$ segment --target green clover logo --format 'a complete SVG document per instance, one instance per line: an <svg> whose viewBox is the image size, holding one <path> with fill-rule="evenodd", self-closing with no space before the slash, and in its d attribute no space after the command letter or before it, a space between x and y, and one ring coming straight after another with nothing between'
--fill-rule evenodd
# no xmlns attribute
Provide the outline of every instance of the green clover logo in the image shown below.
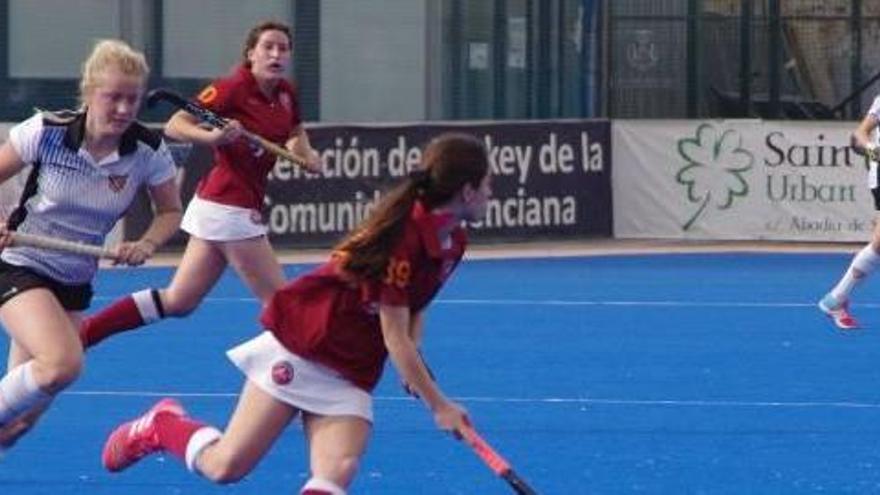
<svg viewBox="0 0 880 495"><path fill-rule="evenodd" d="M719 210L725 210L731 207L737 196L745 196L750 188L742 175L751 168L754 160L752 153L743 147L741 134L733 130L726 130L720 133L713 125L707 123L699 126L693 138L684 138L678 141L678 152L687 164L676 173L676 181L687 188L687 195L689 202L699 204L695 212L683 226L683 230L688 230L702 214L709 205L713 205Z"/></svg>

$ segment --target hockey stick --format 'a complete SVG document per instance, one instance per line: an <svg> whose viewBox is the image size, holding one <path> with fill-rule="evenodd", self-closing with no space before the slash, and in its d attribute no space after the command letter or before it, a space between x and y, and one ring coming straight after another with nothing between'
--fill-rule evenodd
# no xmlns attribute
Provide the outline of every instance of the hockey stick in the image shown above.
<svg viewBox="0 0 880 495"><path fill-rule="evenodd" d="M163 101L194 116L200 120L218 129L224 127L227 123L225 119L194 101L187 99L168 89L161 88L150 91L147 96L146 104L149 108L155 106L158 102ZM276 156L309 170L304 160L285 148L256 134L245 129L243 133L248 140Z"/></svg>
<svg viewBox="0 0 880 495"><path fill-rule="evenodd" d="M113 249L108 249L101 246L92 245L83 243L36 235L10 231L13 245L38 247L53 250L58 250L78 254L82 254L100 258L117 260L119 254Z"/></svg>
<svg viewBox="0 0 880 495"><path fill-rule="evenodd" d="M505 480L517 495L538 495L534 489L514 471L510 464L483 439L470 424L466 423L460 428L452 432L457 438L464 441L484 463L498 476ZM422 364L433 381L434 377L423 357L419 351ZM413 393L408 385L404 387L408 393L418 398L418 394Z"/></svg>
<svg viewBox="0 0 880 495"><path fill-rule="evenodd" d="M498 453L469 425L459 430L459 433L463 439L492 471L508 483L515 493L519 495L537 495L536 491L528 485L528 483L519 476L505 459Z"/></svg>

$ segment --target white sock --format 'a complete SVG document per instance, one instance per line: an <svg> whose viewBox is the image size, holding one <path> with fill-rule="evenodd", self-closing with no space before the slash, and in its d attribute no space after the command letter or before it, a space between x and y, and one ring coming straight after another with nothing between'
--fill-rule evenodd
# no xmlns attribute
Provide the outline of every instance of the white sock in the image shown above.
<svg viewBox="0 0 880 495"><path fill-rule="evenodd" d="M857 253L847 271L835 287L831 290L831 294L837 301L842 302L848 300L851 293L859 283L876 270L880 262L880 256L870 244Z"/></svg>
<svg viewBox="0 0 880 495"><path fill-rule="evenodd" d="M300 492L301 494L310 493L332 495L346 495L345 490L331 481L321 478L311 477L302 488Z"/></svg>
<svg viewBox="0 0 880 495"><path fill-rule="evenodd" d="M43 391L38 387L34 378L32 369L33 361L29 361L10 370L0 381L0 425L12 420L19 415L42 403L49 402L53 396Z"/></svg>
<svg viewBox="0 0 880 495"><path fill-rule="evenodd" d="M139 312L144 324L150 324L164 318L164 309L162 306L158 291L153 289L146 289L130 294Z"/></svg>
<svg viewBox="0 0 880 495"><path fill-rule="evenodd" d="M219 440L222 435L220 431L213 427L207 426L199 429L194 432L187 443L185 457L185 461L187 469L195 473L199 473L197 465L197 460L201 453L205 448Z"/></svg>

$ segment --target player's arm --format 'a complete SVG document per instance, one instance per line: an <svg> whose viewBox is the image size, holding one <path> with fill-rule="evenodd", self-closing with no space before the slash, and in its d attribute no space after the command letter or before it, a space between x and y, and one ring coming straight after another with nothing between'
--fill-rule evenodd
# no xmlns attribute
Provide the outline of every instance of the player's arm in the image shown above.
<svg viewBox="0 0 880 495"><path fill-rule="evenodd" d="M0 183L4 182L15 175L24 168L25 163L10 141L7 141L0 146ZM7 233L5 221L0 225L0 249L11 244L11 238Z"/></svg>
<svg viewBox="0 0 880 495"><path fill-rule="evenodd" d="M182 216L182 204L179 190L175 177L149 188L148 189L155 210L153 220L140 240L160 246L169 240L178 230Z"/></svg>
<svg viewBox="0 0 880 495"><path fill-rule="evenodd" d="M189 113L182 110L172 115L164 128L165 135L175 140L208 146L218 146L229 143L241 137L243 128L238 120L228 120L226 125L221 129L203 126L196 117Z"/></svg>
<svg viewBox="0 0 880 495"><path fill-rule="evenodd" d="M421 346L424 324L423 312L411 313L410 324L410 329L409 334L415 345L422 363L431 379L436 381L436 377L430 367L425 360L421 350ZM420 398L416 390L411 386L405 380L401 380L401 385L406 393L416 398Z"/></svg>
<svg viewBox="0 0 880 495"><path fill-rule="evenodd" d="M154 254L157 248L169 240L174 234L178 230L182 216L182 205L178 186L174 177L148 188L154 209L153 219L147 229L138 241L121 243L118 248L119 257L117 262L132 265L139 265L143 263Z"/></svg>
<svg viewBox="0 0 880 495"><path fill-rule="evenodd" d="M415 313L411 313L409 329L409 333L411 338L415 343L417 347L421 345L423 334L424 325L424 321L423 312L417 312Z"/></svg>
<svg viewBox="0 0 880 495"><path fill-rule="evenodd" d="M877 144L871 139L871 135L878 125L878 120L873 114L868 114L860 123L851 135L851 144L857 153L865 155L871 159L876 161L878 159Z"/></svg>
<svg viewBox="0 0 880 495"><path fill-rule="evenodd" d="M445 397L436 384L431 378L418 352L416 343L410 335L411 327L411 315L408 307L380 304L379 313L384 342L392 362L403 380L411 386L425 402L434 414L436 422L441 429L452 431L458 431L462 425L469 423L466 412L459 406Z"/></svg>
<svg viewBox="0 0 880 495"><path fill-rule="evenodd" d="M298 125L293 131L284 146L298 157L301 157L311 172L320 173L323 162L319 154L312 146L304 126Z"/></svg>
<svg viewBox="0 0 880 495"><path fill-rule="evenodd" d="M432 380L436 380L436 379L431 369L425 361L421 351L421 345L423 336L424 324L424 312L422 311L415 313L411 313L410 324L410 336L415 344L423 365L427 371L429 376Z"/></svg>
<svg viewBox="0 0 880 495"><path fill-rule="evenodd" d="M7 141L0 146L0 183L4 182L15 175L24 168L25 164L23 160L13 146L10 141Z"/></svg>
<svg viewBox="0 0 880 495"><path fill-rule="evenodd" d="M446 400L430 376L420 357L416 341L412 338L411 329L412 318L408 307L380 304L380 320L384 342L390 357L402 379L417 393L421 396L432 410Z"/></svg>

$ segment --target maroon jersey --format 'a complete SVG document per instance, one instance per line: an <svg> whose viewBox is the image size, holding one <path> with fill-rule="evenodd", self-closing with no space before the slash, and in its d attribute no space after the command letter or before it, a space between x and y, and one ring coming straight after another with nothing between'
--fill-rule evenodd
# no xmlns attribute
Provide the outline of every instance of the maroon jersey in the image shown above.
<svg viewBox="0 0 880 495"><path fill-rule="evenodd" d="M281 145L289 139L293 130L301 124L300 110L296 93L292 85L284 80L280 81L273 97L268 97L260 89L251 71L240 65L230 76L216 80L202 91L197 98L202 105L227 119L236 119L249 131ZM214 149L214 166L198 185L197 193L200 198L224 204L260 210L262 208L268 173L276 162L276 157L243 138Z"/></svg>
<svg viewBox="0 0 880 495"><path fill-rule="evenodd" d="M343 273L340 267L342 256L334 256L331 260L289 283L275 294L261 316L261 322L291 352L334 369L360 388L371 391L380 379L387 355L379 319L379 304L407 306L414 315L427 306L462 258L467 241L464 229L460 227L454 229L448 246L441 246L438 236L438 227L445 220L425 210L418 202L414 207L390 259L385 278L374 281L358 281Z"/></svg>

